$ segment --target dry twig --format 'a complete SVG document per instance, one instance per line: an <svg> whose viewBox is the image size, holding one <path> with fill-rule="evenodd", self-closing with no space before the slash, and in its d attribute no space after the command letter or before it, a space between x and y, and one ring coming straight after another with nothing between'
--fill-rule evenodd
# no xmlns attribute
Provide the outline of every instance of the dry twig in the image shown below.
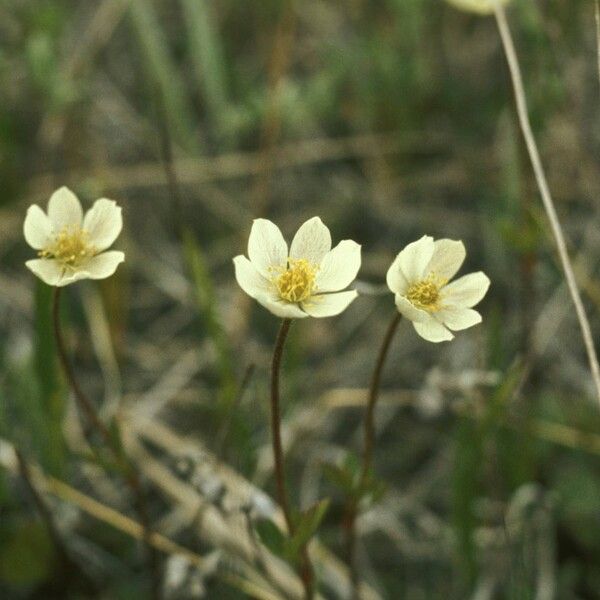
<svg viewBox="0 0 600 600"><path fill-rule="evenodd" d="M593 379L596 389L598 399L600 403L600 371L590 325L585 311L569 256L562 228L554 205L529 118L526 97L521 72L512 37L504 9L498 0L493 0L496 20L510 72L513 85L519 121L526 144L543 204L549 220L566 280L580 326L585 347L587 353Z"/></svg>

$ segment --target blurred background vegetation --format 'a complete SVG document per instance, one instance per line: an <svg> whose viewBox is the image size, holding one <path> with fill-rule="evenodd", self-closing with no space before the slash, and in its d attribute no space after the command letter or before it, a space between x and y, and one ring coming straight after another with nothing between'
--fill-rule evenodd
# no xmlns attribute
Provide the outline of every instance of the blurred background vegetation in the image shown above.
<svg viewBox="0 0 600 600"><path fill-rule="evenodd" d="M469 253L463 271L485 270L493 284L480 308L485 322L444 345L428 344L403 322L387 364L377 422L376 471L388 486L385 496L360 521L359 565L372 598L572 599L600 597L600 417L579 332L518 129L510 84L494 19L460 12L440 0L262 0L258 2L191 0L1 0L0 13L0 598L146 598L150 584L144 554L131 529L131 500L116 475L93 460L55 358L50 318L50 290L23 268L31 253L21 234L26 206L45 203L56 186L68 184L88 205L103 194L124 206L125 230L117 245L128 257L116 276L99 284L87 282L67 288L64 314L76 370L106 419L118 417L123 437L143 476L154 529L175 545L161 553L165 598L240 598L278 587L261 566L258 524L272 514L272 465L269 444L267 382L276 318L244 297L234 281L231 257L244 251L252 217L266 216L278 222L288 239L305 219L317 214L330 226L335 241L351 237L364 245L359 287L366 292L339 318L296 323L286 353L284 380L284 434L294 503L306 506L327 495L333 500L313 549L325 598L344 598L343 551L339 526L342 497L322 468L359 450L365 390L381 338L394 307L390 294L379 294L388 265L402 246L424 234L464 240ZM598 200L600 196L600 105L593 4L590 0L514 0L508 12L525 76L533 123L596 334L600 329ZM44 472L38 481L61 542L56 545L11 457L11 443ZM162 159L170 140L182 205L174 205ZM178 237L178 215L194 236ZM235 545L246 535L252 543L243 550ZM282 583L279 597L293 597Z"/></svg>

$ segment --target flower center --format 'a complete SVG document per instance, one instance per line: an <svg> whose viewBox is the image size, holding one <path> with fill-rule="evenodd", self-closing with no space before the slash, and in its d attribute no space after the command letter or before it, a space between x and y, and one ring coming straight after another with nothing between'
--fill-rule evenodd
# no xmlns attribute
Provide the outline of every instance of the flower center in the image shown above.
<svg viewBox="0 0 600 600"><path fill-rule="evenodd" d="M96 254L96 250L94 246L89 243L89 236L86 230L76 226L64 226L47 247L40 251L38 255L43 258L50 258L56 260L66 267L75 268Z"/></svg>
<svg viewBox="0 0 600 600"><path fill-rule="evenodd" d="M308 299L313 293L315 289L315 281L318 268L305 259L293 259L289 258L287 269L280 273L274 280L276 286L280 297L285 300L292 303L302 302Z"/></svg>
<svg viewBox="0 0 600 600"><path fill-rule="evenodd" d="M440 310L440 290L447 282L447 280L440 278L431 272L426 278L418 282L412 284L408 289L406 296L411 303L418 308L430 312L434 312Z"/></svg>

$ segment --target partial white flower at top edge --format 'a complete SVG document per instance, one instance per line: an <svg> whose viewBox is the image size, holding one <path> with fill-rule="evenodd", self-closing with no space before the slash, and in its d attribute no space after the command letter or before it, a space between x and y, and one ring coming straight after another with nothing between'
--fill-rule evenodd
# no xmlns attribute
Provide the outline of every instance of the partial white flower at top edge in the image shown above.
<svg viewBox="0 0 600 600"><path fill-rule="evenodd" d="M24 235L28 244L38 252L38 258L25 262L26 266L47 284L52 286L61 287L82 279L103 279L113 274L118 266L125 258L124 253L119 251L106 251L114 242L122 230L122 218L121 209L114 201L103 198L97 200L84 217L81 205L76 195L66 187L61 187L51 195L48 205L47 214L37 205L33 205L28 209L24 224Z"/></svg>
<svg viewBox="0 0 600 600"><path fill-rule="evenodd" d="M448 3L461 10L476 13L482 15L493 14L494 10L494 4L496 0L447 0ZM500 4L505 5L511 0L498 0Z"/></svg>
<svg viewBox="0 0 600 600"><path fill-rule="evenodd" d="M463 242L446 239L435 240L430 236L423 236L421 239L408 245L399 253L387 272L387 285L395 295L395 303L400 313L413 322L413 326L419 335L428 341L435 342L449 341L454 337L450 330L455 331L466 329L481 322L481 315L472 308L485 296L490 284L489 278L482 272L471 273L449 283L464 261L466 254Z"/></svg>
<svg viewBox="0 0 600 600"><path fill-rule="evenodd" d="M248 243L248 258L242 255L234 257L235 274L238 284L249 295L277 316L283 318L326 317L338 315L357 297L356 290L342 291L356 278L361 262L361 246L352 240L343 240L333 249L329 230L317 216L303 223L296 234L289 250L280 230L274 223L265 219L256 219L253 224Z"/></svg>

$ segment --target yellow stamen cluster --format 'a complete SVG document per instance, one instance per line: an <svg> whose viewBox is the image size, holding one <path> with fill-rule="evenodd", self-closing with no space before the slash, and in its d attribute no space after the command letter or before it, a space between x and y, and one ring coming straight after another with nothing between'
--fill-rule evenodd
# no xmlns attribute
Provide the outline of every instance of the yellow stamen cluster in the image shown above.
<svg viewBox="0 0 600 600"><path fill-rule="evenodd" d="M315 288L316 275L318 268L305 259L293 259L289 258L287 268L274 278L274 282L277 288L280 297L289 302L294 303L303 302L313 295Z"/></svg>
<svg viewBox="0 0 600 600"><path fill-rule="evenodd" d="M430 273L426 278L418 282L412 284L408 289L406 296L411 303L418 308L430 312L434 312L440 310L440 289L448 282L445 279L437 277L434 273Z"/></svg>
<svg viewBox="0 0 600 600"><path fill-rule="evenodd" d="M45 248L38 253L40 257L54 259L58 261L65 267L74 268L82 264L82 263L96 254L96 249L89 242L89 237L87 231L76 226L64 226L59 233L55 235L51 243Z"/></svg>

